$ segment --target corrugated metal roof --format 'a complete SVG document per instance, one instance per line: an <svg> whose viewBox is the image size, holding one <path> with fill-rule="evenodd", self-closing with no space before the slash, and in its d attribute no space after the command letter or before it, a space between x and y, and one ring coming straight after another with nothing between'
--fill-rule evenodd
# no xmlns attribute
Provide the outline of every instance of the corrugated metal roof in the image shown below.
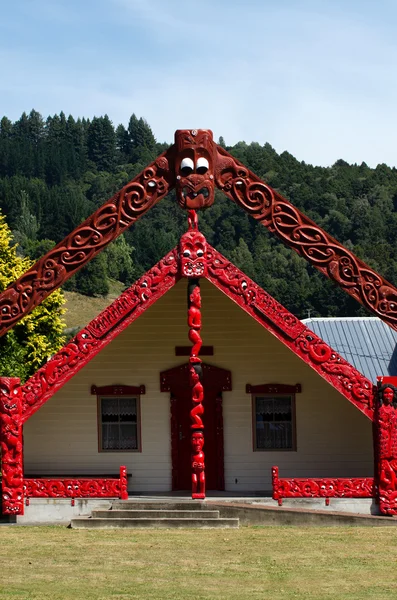
<svg viewBox="0 0 397 600"><path fill-rule="evenodd" d="M376 376L383 375L397 375L397 333L377 317L344 317L342 318L310 318L302 320L308 327L354 366L371 381L376 382Z"/></svg>

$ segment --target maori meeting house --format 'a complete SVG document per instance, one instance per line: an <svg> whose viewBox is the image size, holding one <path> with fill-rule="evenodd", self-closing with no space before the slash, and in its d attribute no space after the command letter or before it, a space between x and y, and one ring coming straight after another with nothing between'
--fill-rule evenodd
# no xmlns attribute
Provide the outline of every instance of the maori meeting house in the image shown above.
<svg viewBox="0 0 397 600"><path fill-rule="evenodd" d="M397 515L397 378L381 372L370 379L303 322L298 319L209 244L200 230L200 210L212 208L216 187L250 216L281 240L393 330L397 330L397 289L335 240L215 142L211 130L177 130L174 144L124 187L0 295L0 329L2 335L174 189L180 208L186 212L186 230L175 247L72 339L23 385L17 378L0 378L0 430L2 482L2 513L24 520L40 498L72 505L81 499L124 498L131 496L185 494L201 501L208 495L273 497L275 506L286 498L322 498L325 504L335 498L368 498L382 515Z"/></svg>

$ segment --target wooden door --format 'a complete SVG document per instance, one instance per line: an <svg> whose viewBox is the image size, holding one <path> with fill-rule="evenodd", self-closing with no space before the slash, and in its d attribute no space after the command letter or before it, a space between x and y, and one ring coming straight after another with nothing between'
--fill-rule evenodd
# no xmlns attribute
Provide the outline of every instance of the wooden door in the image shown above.
<svg viewBox="0 0 397 600"><path fill-rule="evenodd" d="M161 373L161 391L171 391L171 442L172 464L172 490L191 490L191 447L190 443L191 431L190 427L191 393L189 382L189 365L185 364L168 371ZM203 420L205 444L204 448L205 458L206 490L224 490L224 485L223 416L222 411L222 391L231 390L231 377L230 372L211 365L203 364L204 408Z"/></svg>

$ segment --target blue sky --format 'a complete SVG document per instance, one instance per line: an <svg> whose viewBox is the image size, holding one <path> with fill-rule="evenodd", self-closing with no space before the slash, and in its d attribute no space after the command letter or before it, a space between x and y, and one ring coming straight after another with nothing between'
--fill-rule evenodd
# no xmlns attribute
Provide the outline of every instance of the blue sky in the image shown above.
<svg viewBox="0 0 397 600"><path fill-rule="evenodd" d="M126 123L133 112L147 119L158 141L172 141L175 128L212 128L216 140L221 134L229 145L241 140L268 142L279 152L287 150L299 159L313 164L328 165L341 157L350 162L397 165L397 35L397 2L393 0L316 0L244 0L94 0L3 0L0 22L0 113L13 120L34 108L45 117L63 111L76 117L108 114L114 123Z"/></svg>

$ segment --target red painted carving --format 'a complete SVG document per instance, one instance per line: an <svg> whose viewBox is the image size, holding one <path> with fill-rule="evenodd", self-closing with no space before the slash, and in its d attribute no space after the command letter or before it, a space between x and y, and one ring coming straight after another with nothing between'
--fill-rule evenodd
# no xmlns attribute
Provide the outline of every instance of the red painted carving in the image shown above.
<svg viewBox="0 0 397 600"><path fill-rule="evenodd" d="M120 466L120 499L125 500L129 499L128 498L128 487L127 474L127 470L125 466Z"/></svg>
<svg viewBox="0 0 397 600"><path fill-rule="evenodd" d="M376 413L376 434L375 453L377 465L377 479L379 491L379 504L380 510L383 514L392 515L397 515L397 377L378 377L378 401Z"/></svg>
<svg viewBox="0 0 397 600"><path fill-rule="evenodd" d="M373 421L374 407L374 387L371 381L366 378L327 344L317 336L298 319L256 284L241 271L212 247L208 245L207 256L207 266L208 272L207 279L236 303L259 323L273 334L296 354L332 385L369 418Z"/></svg>
<svg viewBox="0 0 397 600"><path fill-rule="evenodd" d="M0 380L0 436L1 458L2 480L1 484L2 494L2 513L10 515L23 515L24 511L23 496L23 449L21 395L20 382L19 378L10 378L2 377Z"/></svg>
<svg viewBox="0 0 397 600"><path fill-rule="evenodd" d="M127 475L126 466L120 467L120 478L108 478L104 479L82 478L75 479L69 478L31 478L24 479L24 494L27 499L32 498L113 498L128 499L127 482Z"/></svg>
<svg viewBox="0 0 397 600"><path fill-rule="evenodd" d="M211 130L177 130L175 134L175 146L176 150L175 163L176 195L181 208L196 209L211 206L214 201L214 165L215 145L213 141L213 136Z"/></svg>
<svg viewBox="0 0 397 600"><path fill-rule="evenodd" d="M205 236L198 230L197 216L195 211L189 211L189 230L183 234L180 240L180 266L182 276L191 278L204 277L206 276L206 262L205 258L207 247Z"/></svg>
<svg viewBox="0 0 397 600"><path fill-rule="evenodd" d="M202 418L204 411L203 401L204 395L202 362L199 355L202 346L201 329L201 298L199 277L206 273L206 241L204 237L198 230L198 223L197 214L192 209L189 213L189 231L181 237L180 248L181 274L188 277L188 323L189 331L188 336L192 345L190 355L189 381L192 395L192 408L190 412L191 424L191 441L192 453L191 457L192 473L192 499L205 499L205 477L203 448L204 444L204 426Z"/></svg>
<svg viewBox="0 0 397 600"><path fill-rule="evenodd" d="M204 427L202 416L204 412L203 402L204 396L204 389L202 383L202 369L201 360L199 354L202 343L200 332L201 328L201 300L199 283L197 279L189 279L188 284L188 315L189 339L192 344L190 359L189 379L192 395L192 400L193 406L190 412L192 433L191 437L192 453L191 459L192 467L192 499L201 499L205 498L205 485L204 454L202 451L204 443L203 431Z"/></svg>
<svg viewBox="0 0 397 600"><path fill-rule="evenodd" d="M50 251L0 295L0 336L13 326L16 322L41 303L43 299L68 279L143 215L174 187L174 169L170 168L169 162L173 163L173 148L171 148L152 163L102 206L54 248Z"/></svg>
<svg viewBox="0 0 397 600"><path fill-rule="evenodd" d="M215 457L216 473L211 489L224 490L224 449L222 403L222 392L232 390L231 372L212 365L201 363L203 374L202 382L207 393L207 423L210 414L214 415L213 422L215 426L215 443L210 455ZM170 392L171 438L172 478L172 490L181 490L181 476L179 470L180 459L179 452L179 434L183 437L184 429L178 413L178 397L180 402L179 409L184 401L185 387L189 380L191 364L186 363L160 373L160 392ZM206 477L206 485L212 477L207 468ZM209 402L213 397L215 401L215 411Z"/></svg>
<svg viewBox="0 0 397 600"><path fill-rule="evenodd" d="M179 278L177 253L175 249L168 254L117 299L86 326L48 362L31 377L21 388L23 407L23 420L25 421L62 387L67 381L85 365L103 348L128 326L134 321L175 284Z"/></svg>
<svg viewBox="0 0 397 600"><path fill-rule="evenodd" d="M204 437L202 431L194 431L191 438L192 450L191 463L192 461L192 499L205 499L205 470L203 446L204 446Z"/></svg>
<svg viewBox="0 0 397 600"><path fill-rule="evenodd" d="M215 173L217 187L247 212L320 271L337 284L346 292L393 328L397 330L397 289L302 213L290 203L221 147L217 145Z"/></svg>
<svg viewBox="0 0 397 600"><path fill-rule="evenodd" d="M279 469L275 465L272 469L272 477L273 499L278 501L281 506L283 498L295 498L299 497L312 498L370 498L375 496L376 490L374 482L374 478L305 478L279 478Z"/></svg>
<svg viewBox="0 0 397 600"><path fill-rule="evenodd" d="M36 306L49 294L100 252L104 247L138 219L175 186L178 200L183 208L196 209L209 206L213 203L215 185L248 213L349 294L392 327L397 330L397 289L374 271L271 188L225 150L214 143L211 130L178 130L175 135L175 144L108 201L81 225L0 295L0 336Z"/></svg>

